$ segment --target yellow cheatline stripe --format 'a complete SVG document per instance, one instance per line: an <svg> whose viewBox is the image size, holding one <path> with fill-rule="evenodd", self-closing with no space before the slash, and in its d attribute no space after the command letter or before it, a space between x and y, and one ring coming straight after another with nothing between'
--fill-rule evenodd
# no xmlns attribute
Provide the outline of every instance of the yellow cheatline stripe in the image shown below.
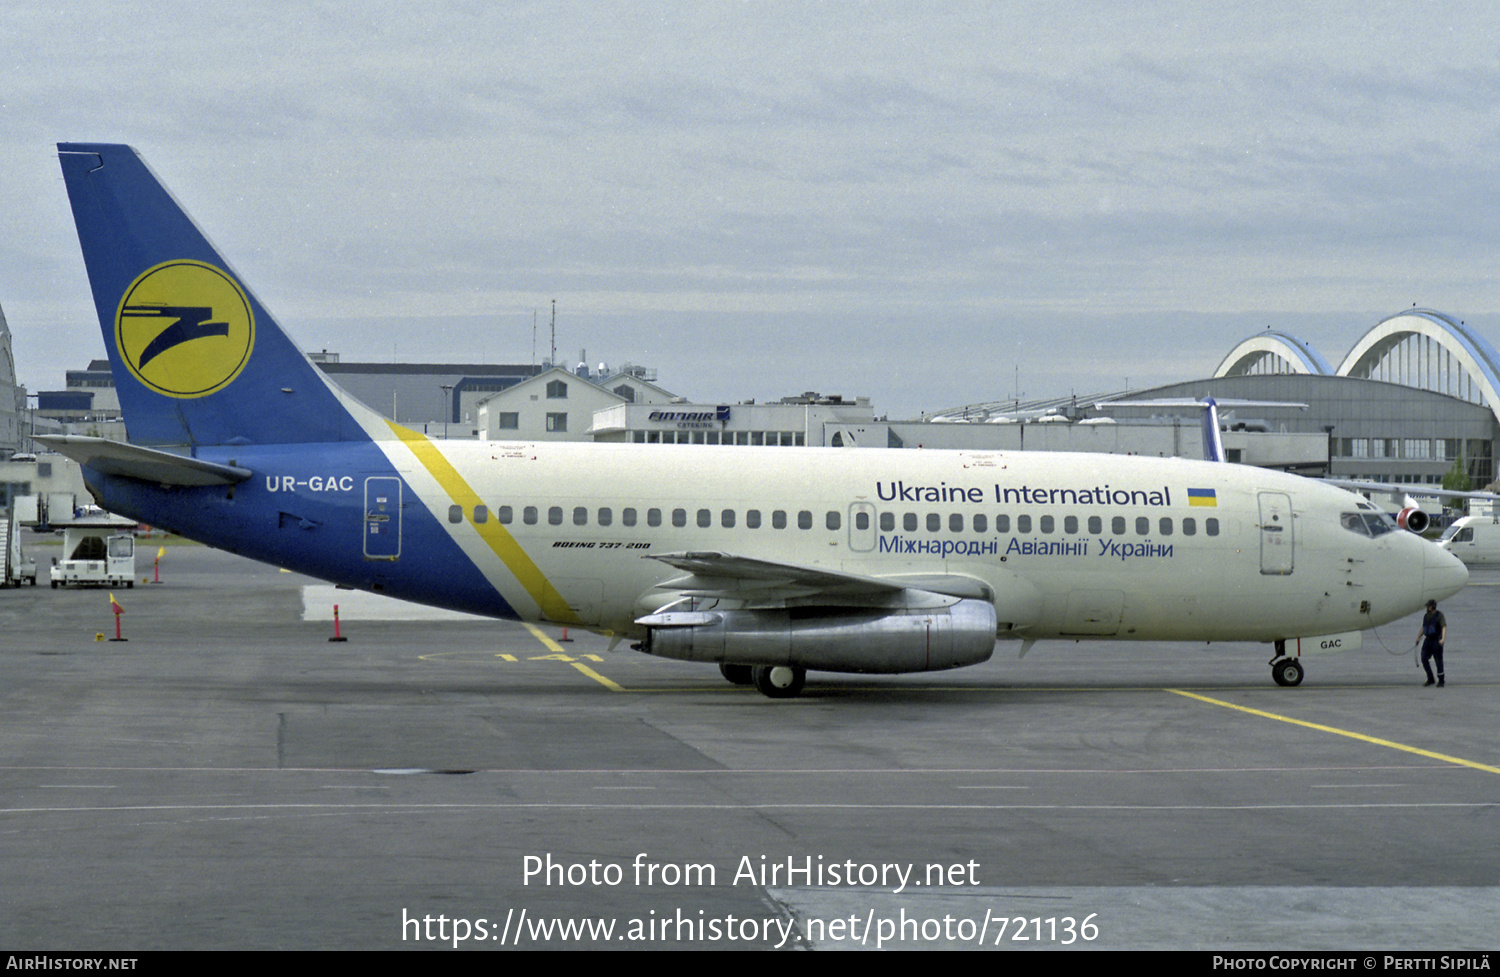
<svg viewBox="0 0 1500 977"><path fill-rule="evenodd" d="M1500 774L1500 768L1383 739L1235 704L1178 689L1166 689L1175 694L1219 706L1240 711L1265 718L1276 720L1362 741L1369 743L1495 774Z"/></svg>
<svg viewBox="0 0 1500 977"><path fill-rule="evenodd" d="M612 691L622 692L627 691L623 687L596 672L584 664L577 662L571 662L572 667L603 685ZM529 622L523 622L528 630L549 650L565 657L569 657L561 646L537 627Z"/></svg>
<svg viewBox="0 0 1500 977"><path fill-rule="evenodd" d="M499 522L493 519L482 523L473 522L473 511L482 500L463 477L426 436L389 421L392 430L408 447L454 502L462 508L466 522L471 525L538 605L546 619L568 624L579 624L580 620L564 599L517 542Z"/></svg>

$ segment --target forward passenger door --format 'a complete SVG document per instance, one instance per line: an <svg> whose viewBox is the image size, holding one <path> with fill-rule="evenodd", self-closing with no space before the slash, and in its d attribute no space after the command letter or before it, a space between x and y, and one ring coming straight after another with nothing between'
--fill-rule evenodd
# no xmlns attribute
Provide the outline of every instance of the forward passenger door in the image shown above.
<svg viewBox="0 0 1500 977"><path fill-rule="evenodd" d="M1266 575L1290 575L1294 568L1294 532L1292 508L1290 497L1284 493L1262 492L1259 496L1261 555L1261 574Z"/></svg>

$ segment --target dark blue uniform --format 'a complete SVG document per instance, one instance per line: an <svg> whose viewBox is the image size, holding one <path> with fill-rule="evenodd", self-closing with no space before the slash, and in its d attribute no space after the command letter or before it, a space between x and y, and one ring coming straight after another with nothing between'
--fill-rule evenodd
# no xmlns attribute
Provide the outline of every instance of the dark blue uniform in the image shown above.
<svg viewBox="0 0 1500 977"><path fill-rule="evenodd" d="M1440 687L1445 685L1443 655L1446 621L1443 613L1434 606L1430 606L1423 619L1421 635L1422 642L1421 663L1427 677L1426 685L1434 685L1433 662L1436 666L1436 685Z"/></svg>

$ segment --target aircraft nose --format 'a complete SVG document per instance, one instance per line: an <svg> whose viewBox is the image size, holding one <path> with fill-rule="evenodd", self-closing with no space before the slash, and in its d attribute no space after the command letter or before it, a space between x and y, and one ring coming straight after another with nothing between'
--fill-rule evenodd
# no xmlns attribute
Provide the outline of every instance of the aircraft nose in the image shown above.
<svg viewBox="0 0 1500 977"><path fill-rule="evenodd" d="M1423 589L1423 599L1442 600L1461 590L1467 583L1469 575L1467 567L1456 557L1449 552L1429 542L1425 547Z"/></svg>

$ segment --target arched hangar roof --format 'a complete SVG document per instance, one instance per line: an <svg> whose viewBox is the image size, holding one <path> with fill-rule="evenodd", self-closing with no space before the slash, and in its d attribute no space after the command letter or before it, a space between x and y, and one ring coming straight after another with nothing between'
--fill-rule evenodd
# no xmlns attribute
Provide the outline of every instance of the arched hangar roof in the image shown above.
<svg viewBox="0 0 1500 977"><path fill-rule="evenodd" d="M1377 323L1354 345L1337 370L1338 375L1391 381L1440 392L1489 406L1500 417L1500 354L1477 331L1443 313L1414 308Z"/></svg>
<svg viewBox="0 0 1500 977"><path fill-rule="evenodd" d="M1215 378L1250 374L1269 357L1278 358L1286 363L1286 369L1275 371L1319 375L1331 375L1335 372L1329 362L1305 340L1285 332L1270 329L1247 338L1235 346L1223 360L1213 375Z"/></svg>
<svg viewBox="0 0 1500 977"><path fill-rule="evenodd" d="M1229 352L1212 376L1218 378L1264 374L1297 374L1346 377L1383 381L1439 393L1488 407L1500 421L1500 353L1476 330L1446 314L1430 310L1414 308L1382 320L1364 334L1335 369L1309 343L1288 333L1269 329L1244 339Z"/></svg>

